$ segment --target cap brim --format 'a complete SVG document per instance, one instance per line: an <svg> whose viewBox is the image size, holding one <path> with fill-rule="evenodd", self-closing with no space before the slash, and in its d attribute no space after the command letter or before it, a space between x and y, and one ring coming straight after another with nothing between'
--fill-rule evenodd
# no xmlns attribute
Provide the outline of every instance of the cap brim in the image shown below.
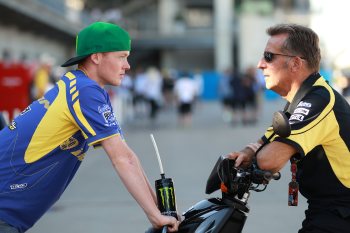
<svg viewBox="0 0 350 233"><path fill-rule="evenodd" d="M85 56L80 56L74 57L68 60L60 66L62 67L66 67L71 66L77 64L82 61L90 55L83 55Z"/></svg>

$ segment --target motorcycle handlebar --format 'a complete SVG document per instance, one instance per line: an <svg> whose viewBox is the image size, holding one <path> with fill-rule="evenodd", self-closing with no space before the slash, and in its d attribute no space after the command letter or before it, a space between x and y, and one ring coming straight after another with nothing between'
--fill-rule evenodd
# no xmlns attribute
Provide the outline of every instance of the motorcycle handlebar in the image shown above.
<svg viewBox="0 0 350 233"><path fill-rule="evenodd" d="M256 164L252 164L252 166L248 168L236 168L234 165L235 161L227 158L221 155L216 163L207 181L206 192L208 195L217 190L220 189L222 181L227 187L236 186L232 183L236 183L244 184L248 186L250 181L256 184L267 184L271 180L278 180L281 176L279 172L275 173L272 173L269 171L260 170Z"/></svg>
<svg viewBox="0 0 350 233"><path fill-rule="evenodd" d="M167 226L163 226L162 229L161 233L167 233Z"/></svg>
<svg viewBox="0 0 350 233"><path fill-rule="evenodd" d="M264 178L267 181L269 181L273 179L274 180L279 180L281 176L280 172L274 173L273 173L269 171L259 170L258 169L254 171L254 175L260 177Z"/></svg>
<svg viewBox="0 0 350 233"><path fill-rule="evenodd" d="M279 172L275 173L271 176L273 176L272 179L277 180L279 180L281 177L281 173Z"/></svg>

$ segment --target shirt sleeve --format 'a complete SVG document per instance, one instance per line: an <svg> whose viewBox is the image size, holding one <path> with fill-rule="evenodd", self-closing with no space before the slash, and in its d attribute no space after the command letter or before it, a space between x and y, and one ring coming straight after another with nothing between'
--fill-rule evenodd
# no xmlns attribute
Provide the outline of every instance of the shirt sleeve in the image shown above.
<svg viewBox="0 0 350 233"><path fill-rule="evenodd" d="M314 92L312 92L305 96L300 102L290 117L289 122L291 125L291 134L288 138L277 137L273 140L286 143L296 148L300 155L304 156L317 146L326 144L331 141L336 129L334 124L331 121L335 118L331 117L334 104L334 96L324 88L319 88Z"/></svg>
<svg viewBox="0 0 350 233"><path fill-rule="evenodd" d="M79 95L76 101L70 106L71 112L77 124L81 130L89 146L93 145L98 146L101 141L114 135L120 134L122 137L122 133L119 125L117 121L108 96L107 92L98 86L96 85L91 85L83 87L79 91Z"/></svg>
<svg viewBox="0 0 350 233"><path fill-rule="evenodd" d="M269 127L261 138L261 139L264 143L268 143L272 141L274 138L273 134L274 132L272 127L273 126Z"/></svg>

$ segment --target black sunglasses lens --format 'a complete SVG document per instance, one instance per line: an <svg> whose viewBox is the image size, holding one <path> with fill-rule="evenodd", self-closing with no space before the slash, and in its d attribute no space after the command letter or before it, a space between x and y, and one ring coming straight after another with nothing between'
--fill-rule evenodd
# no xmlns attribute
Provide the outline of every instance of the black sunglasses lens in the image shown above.
<svg viewBox="0 0 350 233"><path fill-rule="evenodd" d="M272 62L273 58L273 55L275 54L268 52L264 52L264 58L266 62Z"/></svg>

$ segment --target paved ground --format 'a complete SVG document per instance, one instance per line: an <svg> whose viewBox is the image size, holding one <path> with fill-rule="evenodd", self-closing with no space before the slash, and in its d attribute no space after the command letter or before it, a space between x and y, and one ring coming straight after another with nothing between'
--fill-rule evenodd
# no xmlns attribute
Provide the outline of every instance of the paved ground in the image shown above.
<svg viewBox="0 0 350 233"><path fill-rule="evenodd" d="M180 214L199 200L213 196L220 196L219 191L209 196L204 193L206 180L218 156L226 154L231 151L239 149L246 144L257 139L271 122L271 116L274 111L281 109L284 104L280 101L271 101L264 104L259 123L254 126L245 126L240 125L233 127L221 121L221 111L220 106L217 102L202 103L197 106L192 127L188 128L179 128L176 122L176 115L174 111L162 112L158 122L152 126L145 120L138 120L133 123L124 126L124 133L128 143L139 156L146 172L151 182L159 178L159 168L149 135L153 133L157 142L163 162L166 175L173 178L175 184L178 207ZM62 197L50 211L31 229L28 233L100 233L113 233L117 232L128 233L144 232L149 226L147 218L122 185L103 151L91 149L76 176ZM243 233L261 233L272 232L295 233L300 227L306 206L304 198L300 197L300 203L298 207L287 207L287 200L288 183L290 179L289 167L282 170L282 179L276 182L271 182L266 191L261 193L252 192L249 203L251 209Z"/></svg>

